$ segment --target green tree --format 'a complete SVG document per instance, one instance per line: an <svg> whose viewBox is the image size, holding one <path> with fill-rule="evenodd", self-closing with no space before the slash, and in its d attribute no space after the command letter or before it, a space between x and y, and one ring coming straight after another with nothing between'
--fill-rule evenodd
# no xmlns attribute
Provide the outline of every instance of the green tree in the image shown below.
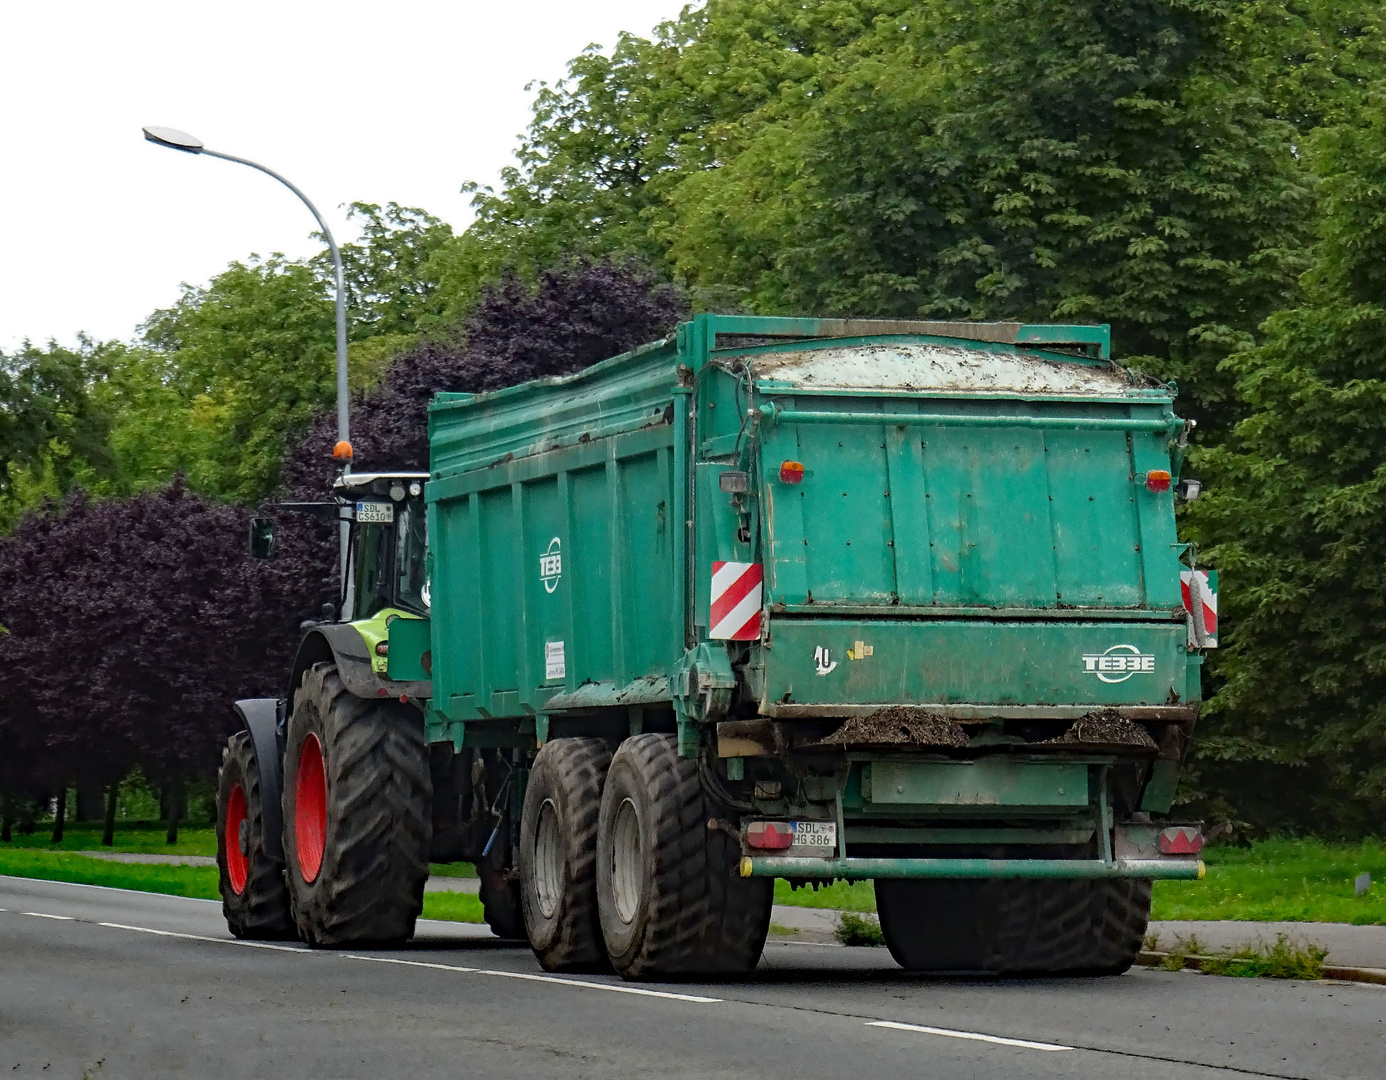
<svg viewBox="0 0 1386 1080"><path fill-rule="evenodd" d="M1227 397L1215 365L1293 294L1312 220L1312 185L1291 151L1295 129L1273 115L1226 38L1234 4L1186 0L947 2L924 3L875 21L868 33L820 63L815 82L793 98L782 96L725 130L719 166L690 174L671 195L681 225L669 242L677 267L691 282L735 286L756 310L1112 323L1122 353L1190 387L1203 406Z"/></svg>
<svg viewBox="0 0 1386 1080"><path fill-rule="evenodd" d="M1234 355L1224 364L1249 412L1223 446L1196 452L1193 463L1207 484L1207 495L1189 508L1186 520L1220 574L1222 612L1229 628L1213 669L1222 686L1210 704L1193 793L1215 812L1267 829L1305 826L1318 830L1379 831L1386 811L1386 364L1386 85L1380 84L1364 116L1317 133L1309 155L1322 175L1326 209L1317 257L1305 280L1305 303L1275 314L1266 324L1263 345Z"/></svg>
<svg viewBox="0 0 1386 1080"><path fill-rule="evenodd" d="M436 256L443 291L464 305L507 264L530 276L564 250L664 259L701 305L762 311L1111 321L1123 356L1183 384L1207 432L1233 420L1229 381L1217 366L1232 350L1250 345L1260 321L1294 298L1313 238L1316 194L1298 149L1312 129L1342 117L1385 64L1381 13L1365 0L982 0L712 0L660 27L650 41L625 34L610 53L591 48L573 61L563 82L538 89L531 125L499 190L476 190L477 222Z"/></svg>
<svg viewBox="0 0 1386 1080"><path fill-rule="evenodd" d="M234 264L204 287L184 286L182 296L172 308L156 312L142 329L145 344L168 357L167 378L187 409L200 402L215 418L216 437L201 479L207 494L250 502L274 490L284 434L305 430L315 410L330 402L335 389L333 305L312 267L274 257Z"/></svg>
<svg viewBox="0 0 1386 1080"><path fill-rule="evenodd" d="M97 389L108 373L118 346L97 344L83 336L74 350L50 342L46 350L27 342L14 354L0 353L0 525L10 523L18 510L47 495L62 494L79 474L109 478L116 473L116 462L109 443L114 418Z"/></svg>

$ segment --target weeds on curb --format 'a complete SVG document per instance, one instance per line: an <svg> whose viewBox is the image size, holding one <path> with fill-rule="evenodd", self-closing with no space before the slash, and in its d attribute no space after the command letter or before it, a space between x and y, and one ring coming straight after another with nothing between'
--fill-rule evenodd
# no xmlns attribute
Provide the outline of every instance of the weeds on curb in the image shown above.
<svg viewBox="0 0 1386 1080"><path fill-rule="evenodd" d="M871 917L848 912L841 912L833 935L844 946L854 946L877 947L884 945L884 938L878 921Z"/></svg>
<svg viewBox="0 0 1386 1080"><path fill-rule="evenodd" d="M1177 971L1192 967L1204 974L1248 978L1258 977L1283 979L1314 980L1322 978L1327 949L1317 945L1295 942L1288 935L1280 933L1274 944L1255 942L1234 949L1211 950L1195 936L1176 937L1174 945L1160 956L1156 965L1160 970ZM1160 954L1160 943L1157 935L1149 934L1144 941L1145 951Z"/></svg>
<svg viewBox="0 0 1386 1080"><path fill-rule="evenodd" d="M1181 970L1186 966L1185 962L1187 957L1194 956L1201 957L1207 955L1208 951L1195 934L1186 938L1176 937L1175 945L1170 949L1168 955L1163 958L1159 966L1162 970L1177 971Z"/></svg>
<svg viewBox="0 0 1386 1080"><path fill-rule="evenodd" d="M1206 974L1240 977L1316 980L1322 978L1327 950L1319 946L1294 943L1282 932L1272 946L1259 943L1242 947L1234 951L1206 956L1200 969Z"/></svg>

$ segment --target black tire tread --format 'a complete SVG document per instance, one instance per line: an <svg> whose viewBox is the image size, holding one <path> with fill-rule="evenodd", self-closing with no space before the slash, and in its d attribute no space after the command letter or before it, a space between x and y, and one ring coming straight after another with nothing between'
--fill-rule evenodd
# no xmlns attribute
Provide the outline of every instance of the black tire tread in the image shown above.
<svg viewBox="0 0 1386 1080"><path fill-rule="evenodd" d="M596 883L597 840L601 794L613 751L606 739L573 737L548 741L540 750L532 766L528 783L519 864L524 871L534 842L532 818L537 818L546 776L552 775L553 793L563 804L566 881L551 939L540 944L530 919L543 916L531 907L535 902L529 882L523 880L526 926L537 960L548 971L586 971L609 968L600 930Z"/></svg>
<svg viewBox="0 0 1386 1080"><path fill-rule="evenodd" d="M394 702L359 699L347 691L333 663L317 663L306 673L295 699L293 724L301 709L317 710L328 778L328 828L321 872L312 886L305 883L290 862L290 897L294 920L306 942L320 946L337 946L360 942L389 942L409 939L420 913L428 866L432 785L422 723L415 711ZM293 848L292 774L297 762L286 761L284 804L286 852Z"/></svg>
<svg viewBox="0 0 1386 1080"><path fill-rule="evenodd" d="M1130 968L1139 953L1148 924L1152 883L1140 880L1011 880L983 881L876 881L881 930L891 953L902 966L912 970L975 970L1010 974L1118 974Z"/></svg>
<svg viewBox="0 0 1386 1080"><path fill-rule="evenodd" d="M622 961L612 958L620 975L634 980L658 975L739 974L751 971L759 961L769 929L773 891L772 880L742 878L739 874L740 844L722 830L709 829L709 820L729 813L709 798L700 781L696 761L678 756L675 735L644 734L625 739L616 755L628 757L648 787L652 804L658 808L654 875L647 905L650 915L638 951Z"/></svg>
<svg viewBox="0 0 1386 1080"><path fill-rule="evenodd" d="M224 746L218 780L217 861L224 916L231 934L242 940L287 940L296 936L284 874L284 862L267 854L264 844L260 772L251 733L241 730L230 737ZM252 827L246 886L239 896L232 891L227 865L227 844L240 841L225 835L225 800L230 783L240 781L247 805L247 814Z"/></svg>

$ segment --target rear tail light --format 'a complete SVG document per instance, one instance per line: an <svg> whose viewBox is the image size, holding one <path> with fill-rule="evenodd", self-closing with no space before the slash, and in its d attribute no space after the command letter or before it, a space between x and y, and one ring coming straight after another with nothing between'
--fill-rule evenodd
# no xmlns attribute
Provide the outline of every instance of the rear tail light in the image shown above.
<svg viewBox="0 0 1386 1080"><path fill-rule="evenodd" d="M792 845L794 837L791 825L786 822L751 822L746 829L745 840L748 847L764 850L784 850Z"/></svg>
<svg viewBox="0 0 1386 1080"><path fill-rule="evenodd" d="M1151 492L1160 493L1168 491L1171 485L1171 474L1168 470L1154 469L1147 472L1145 482L1146 486Z"/></svg>
<svg viewBox="0 0 1386 1080"><path fill-rule="evenodd" d="M801 462L790 460L782 462L779 471L779 476L781 481L788 484L797 484L801 482L804 476L805 468Z"/></svg>
<svg viewBox="0 0 1386 1080"><path fill-rule="evenodd" d="M1195 855L1200 853L1203 845L1203 837L1200 829L1195 826L1170 827L1161 831L1158 838L1158 846L1162 855Z"/></svg>

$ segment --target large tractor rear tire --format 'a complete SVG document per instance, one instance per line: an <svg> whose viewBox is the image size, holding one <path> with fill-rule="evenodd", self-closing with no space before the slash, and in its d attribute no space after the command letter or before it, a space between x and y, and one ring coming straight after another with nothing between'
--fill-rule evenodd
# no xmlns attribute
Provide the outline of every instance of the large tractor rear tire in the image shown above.
<svg viewBox="0 0 1386 1080"><path fill-rule="evenodd" d="M605 741L593 738L564 738L547 742L537 755L528 778L521 820L519 862L524 920L530 946L546 971L600 970L608 967L597 910L596 873L597 833L601 794L613 753Z"/></svg>
<svg viewBox="0 0 1386 1080"><path fill-rule="evenodd" d="M305 674L289 720L285 759L283 803L287 879L294 920L303 939L314 946L339 946L353 943L402 941L412 936L422 904L430 838L431 779L421 716L409 706L387 700L373 701L354 697L345 688L333 663L317 663Z"/></svg>
<svg viewBox="0 0 1386 1080"><path fill-rule="evenodd" d="M267 852L264 832L261 776L250 732L242 731L230 737L224 747L218 785L216 836L219 883L227 926L236 938L252 940L284 940L296 936L284 876L284 862Z"/></svg>
<svg viewBox="0 0 1386 1080"><path fill-rule="evenodd" d="M894 959L908 970L984 971L1011 974L1059 974L1114 975L1127 971L1140 951L1148 923L1151 895L1151 882L1133 879L1102 881L1079 880L909 881L879 879L874 884L883 935Z"/></svg>
<svg viewBox="0 0 1386 1080"><path fill-rule="evenodd" d="M740 974L753 970L762 953L770 922L773 880L739 877L740 845L725 830L710 828L711 820L731 813L708 798L699 779L696 761L679 758L674 735L644 734L628 738L616 752L606 779L598 823L597 872L598 905L604 942L614 969L626 979L692 974Z"/></svg>

